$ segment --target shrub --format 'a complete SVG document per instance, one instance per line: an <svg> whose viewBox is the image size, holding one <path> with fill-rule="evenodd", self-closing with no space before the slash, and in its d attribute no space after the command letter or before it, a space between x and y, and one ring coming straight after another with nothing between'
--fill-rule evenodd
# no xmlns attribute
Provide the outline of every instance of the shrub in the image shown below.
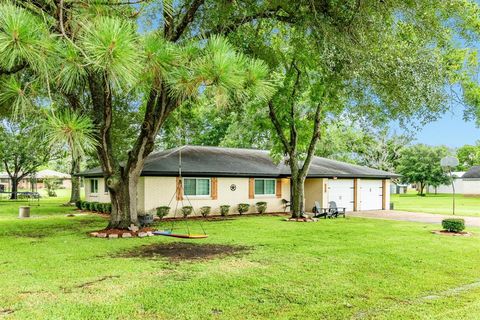
<svg viewBox="0 0 480 320"><path fill-rule="evenodd" d="M96 206L98 207L98 211L102 213L106 213L107 211L107 207L108 203L100 203Z"/></svg>
<svg viewBox="0 0 480 320"><path fill-rule="evenodd" d="M90 203L90 211L98 212L99 206L99 202L94 202Z"/></svg>
<svg viewBox="0 0 480 320"><path fill-rule="evenodd" d="M187 218L193 211L193 207L191 206L183 206L181 210L181 212L184 218Z"/></svg>
<svg viewBox="0 0 480 320"><path fill-rule="evenodd" d="M170 208L171 207L165 206L159 206L161 207L157 207L156 210L157 216L161 219L169 214Z"/></svg>
<svg viewBox="0 0 480 320"><path fill-rule="evenodd" d="M110 214L112 211L112 204L110 203L106 203L105 206L105 213Z"/></svg>
<svg viewBox="0 0 480 320"><path fill-rule="evenodd" d="M242 203L238 205L238 210L239 214L244 214L242 213L248 212L248 211L250 207L250 205L245 203Z"/></svg>
<svg viewBox="0 0 480 320"><path fill-rule="evenodd" d="M207 217L210 213L211 211L211 207L209 206L204 206L200 208L200 212L203 217Z"/></svg>
<svg viewBox="0 0 480 320"><path fill-rule="evenodd" d="M89 208L89 203L86 201L81 201L81 210L88 210Z"/></svg>
<svg viewBox="0 0 480 320"><path fill-rule="evenodd" d="M80 210L82 209L82 205L81 207L82 203L82 202L81 200L77 200L75 203L76 208Z"/></svg>
<svg viewBox="0 0 480 320"><path fill-rule="evenodd" d="M457 233L463 231L465 228L465 224L464 219L460 219L450 218L448 219L446 219L442 220L442 227L446 230L450 232L455 232Z"/></svg>
<svg viewBox="0 0 480 320"><path fill-rule="evenodd" d="M230 205L221 205L220 208L220 212L221 216L225 216L228 215L230 207Z"/></svg>
<svg viewBox="0 0 480 320"><path fill-rule="evenodd" d="M257 202L256 204L256 208L258 212L258 213L262 214L266 212L267 207L267 203L265 202Z"/></svg>

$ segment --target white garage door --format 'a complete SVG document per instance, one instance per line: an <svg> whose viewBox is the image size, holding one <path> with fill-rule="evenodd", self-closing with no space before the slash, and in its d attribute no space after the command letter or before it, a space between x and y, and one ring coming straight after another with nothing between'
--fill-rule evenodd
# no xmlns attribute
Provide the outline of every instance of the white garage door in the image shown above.
<svg viewBox="0 0 480 320"><path fill-rule="evenodd" d="M382 210L382 180L365 180L361 179L359 184L360 190L360 210Z"/></svg>
<svg viewBox="0 0 480 320"><path fill-rule="evenodd" d="M328 201L335 201L338 207L345 207L347 211L353 211L354 205L354 184L353 179L328 179Z"/></svg>

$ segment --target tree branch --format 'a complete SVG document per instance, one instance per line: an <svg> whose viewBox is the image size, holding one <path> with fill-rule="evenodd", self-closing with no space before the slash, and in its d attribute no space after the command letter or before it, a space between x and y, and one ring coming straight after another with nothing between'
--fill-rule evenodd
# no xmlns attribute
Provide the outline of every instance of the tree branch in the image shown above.
<svg viewBox="0 0 480 320"><path fill-rule="evenodd" d="M301 176L305 176L310 166L311 161L319 139L320 139L320 125L322 106L322 102L320 102L317 106L314 119L314 127L312 136L307 153L307 156L303 164L300 174Z"/></svg>
<svg viewBox="0 0 480 320"><path fill-rule="evenodd" d="M270 118L284 147L286 151L290 154L291 154L292 150L291 146L284 133L281 125L276 114L273 103L271 100L268 103L269 108L269 112Z"/></svg>
<svg viewBox="0 0 480 320"><path fill-rule="evenodd" d="M176 42L182 35L190 23L194 20L195 16L196 13L200 6L204 4L204 0L194 0L193 2L183 17L173 33L171 40L171 41Z"/></svg>
<svg viewBox="0 0 480 320"><path fill-rule="evenodd" d="M23 63L17 65L9 69L6 69L0 68L0 75L10 75L16 73L20 71L26 67L27 67L27 63L23 62Z"/></svg>

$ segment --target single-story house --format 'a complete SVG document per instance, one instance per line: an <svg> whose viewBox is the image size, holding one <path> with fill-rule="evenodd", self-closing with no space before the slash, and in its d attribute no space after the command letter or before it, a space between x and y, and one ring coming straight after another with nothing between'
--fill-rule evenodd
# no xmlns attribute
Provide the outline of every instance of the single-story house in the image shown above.
<svg viewBox="0 0 480 320"><path fill-rule="evenodd" d="M250 212L255 212L255 203L261 201L267 202L267 212L283 212L285 208L284 201L290 201L290 169L284 162L278 164L272 161L268 151L260 150L196 146L183 146L151 154L147 159L139 181L137 196L138 212L149 212L160 206L168 205L179 183L183 183L184 194L177 197L181 202L178 207L192 205L197 215L201 206L210 206L213 214L218 214L220 205L229 205L234 213L239 203L250 203ZM389 208L390 195L389 180L399 176L392 173L314 156L305 183L305 208L309 212L317 200L322 207L328 207L328 201L335 201L338 207L346 207L347 211L366 210L380 210ZM101 169L97 168L81 172L81 176L85 177L86 201L110 202L110 200ZM179 154L181 150L183 182L178 178L179 168ZM169 206L174 209L176 199Z"/></svg>
<svg viewBox="0 0 480 320"><path fill-rule="evenodd" d="M452 174L454 181L455 193L458 194L463 194L464 192L464 184L463 175L467 172L452 172ZM445 185L441 185L437 187L429 186L427 186L427 193L437 193L452 194L453 192L452 184L449 184Z"/></svg>
<svg viewBox="0 0 480 320"><path fill-rule="evenodd" d="M468 171L464 173L462 177L463 183L463 194L465 195L476 196L480 196L480 166L472 166Z"/></svg>
<svg viewBox="0 0 480 320"><path fill-rule="evenodd" d="M20 180L18 184L18 190L30 190L35 191L39 189L43 189L45 186L44 181L47 179L54 179L60 181L60 188L71 188L71 175L48 169L38 171L39 172L35 173L27 176ZM0 172L0 185L4 186L0 188L4 191L11 191L11 181L8 173L4 172Z"/></svg>

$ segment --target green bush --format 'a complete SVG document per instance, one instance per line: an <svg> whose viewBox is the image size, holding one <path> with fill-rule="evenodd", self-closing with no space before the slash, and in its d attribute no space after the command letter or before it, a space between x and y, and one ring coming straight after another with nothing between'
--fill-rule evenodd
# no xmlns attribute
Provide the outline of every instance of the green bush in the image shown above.
<svg viewBox="0 0 480 320"><path fill-rule="evenodd" d="M82 209L82 205L81 207L82 203L82 202L81 200L77 200L75 203L76 208L80 210Z"/></svg>
<svg viewBox="0 0 480 320"><path fill-rule="evenodd" d="M98 211L102 213L106 213L107 211L106 212L107 206L109 204L105 203L100 203L96 206L98 207Z"/></svg>
<svg viewBox="0 0 480 320"><path fill-rule="evenodd" d="M211 207L209 206L204 206L200 208L200 212L203 217L207 217L210 213L211 211Z"/></svg>
<svg viewBox="0 0 480 320"><path fill-rule="evenodd" d="M161 219L169 214L170 208L171 207L165 206L159 206L161 207L157 207L156 210L157 216Z"/></svg>
<svg viewBox="0 0 480 320"><path fill-rule="evenodd" d="M460 219L450 218L448 219L446 219L442 220L442 227L446 230L450 232L455 232L457 233L463 231L465 228L465 223L464 219Z"/></svg>
<svg viewBox="0 0 480 320"><path fill-rule="evenodd" d="M181 210L181 212L184 218L187 218L193 211L193 207L191 206L183 206Z"/></svg>
<svg viewBox="0 0 480 320"><path fill-rule="evenodd" d="M242 203L238 205L238 210L239 214L244 214L242 213L248 212L249 208L250 208L250 204Z"/></svg>
<svg viewBox="0 0 480 320"><path fill-rule="evenodd" d="M98 212L99 206L99 202L91 202L90 205L90 211Z"/></svg>
<svg viewBox="0 0 480 320"><path fill-rule="evenodd" d="M256 204L256 208L258 212L258 213L262 214L266 212L267 207L267 203L265 202L257 202Z"/></svg>
<svg viewBox="0 0 480 320"><path fill-rule="evenodd" d="M106 203L105 206L105 213L110 214L111 214L112 210L112 204L110 203Z"/></svg>
<svg viewBox="0 0 480 320"><path fill-rule="evenodd" d="M221 205L220 208L220 212L221 216L227 216L229 212L230 208L230 205Z"/></svg>
<svg viewBox="0 0 480 320"><path fill-rule="evenodd" d="M89 203L86 201L81 201L81 210L88 210L89 206Z"/></svg>

